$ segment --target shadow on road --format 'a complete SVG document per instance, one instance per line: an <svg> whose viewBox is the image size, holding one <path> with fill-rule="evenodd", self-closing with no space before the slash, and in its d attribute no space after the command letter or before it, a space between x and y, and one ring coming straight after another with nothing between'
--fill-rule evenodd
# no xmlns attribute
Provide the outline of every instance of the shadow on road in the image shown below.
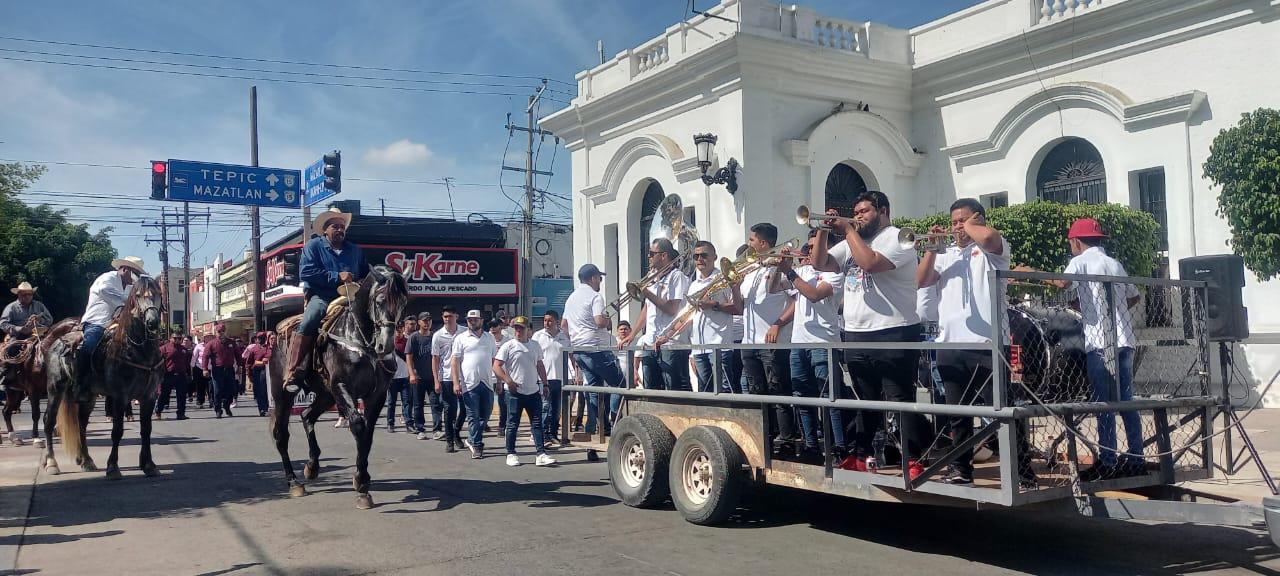
<svg viewBox="0 0 1280 576"><path fill-rule="evenodd" d="M371 488L376 492L415 491L399 503L437 502L433 509L398 509L385 512L399 514L449 510L463 503L478 505L524 502L531 508L547 508L574 507L585 508L617 504L616 499L602 496L561 491L566 488L605 486L607 482L595 481L522 482L456 478L427 478L406 480L375 480Z"/></svg>
<svg viewBox="0 0 1280 576"><path fill-rule="evenodd" d="M1192 524L1151 524L1095 519L1038 510L980 510L858 501L839 497L767 487L749 498L725 527L734 528L763 528L805 524L820 530L911 552L955 557L958 561L983 563L1035 574L1135 574L1183 574L1238 568L1261 574L1280 574L1260 563L1280 558L1280 554L1264 530Z"/></svg>

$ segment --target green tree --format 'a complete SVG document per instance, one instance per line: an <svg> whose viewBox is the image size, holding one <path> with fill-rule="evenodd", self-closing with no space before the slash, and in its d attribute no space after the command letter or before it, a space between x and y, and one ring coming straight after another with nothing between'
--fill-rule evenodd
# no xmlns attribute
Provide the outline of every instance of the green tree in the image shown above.
<svg viewBox="0 0 1280 576"><path fill-rule="evenodd" d="M110 269L110 262L117 256L108 236L110 229L104 228L96 234L89 233L87 224L75 224L68 222L65 211L56 211L45 205L29 206L15 196L34 183L44 172L44 167L0 162L0 290L0 298L8 297L8 289L25 280L39 287L38 297L57 319L82 314L90 284L96 276Z"/></svg>
<svg viewBox="0 0 1280 576"><path fill-rule="evenodd" d="M1238 125L1221 131L1211 144L1209 156L1203 166L1204 175L1220 187L1217 214L1227 220L1231 233L1230 245L1234 252L1242 257L1247 267L1262 280L1268 280L1280 275L1280 110L1260 108L1251 113L1244 113Z"/></svg>

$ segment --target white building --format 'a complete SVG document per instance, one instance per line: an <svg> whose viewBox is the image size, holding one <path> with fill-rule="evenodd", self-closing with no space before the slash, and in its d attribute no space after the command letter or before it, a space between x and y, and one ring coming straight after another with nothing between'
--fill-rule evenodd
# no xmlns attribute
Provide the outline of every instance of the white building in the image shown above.
<svg viewBox="0 0 1280 576"><path fill-rule="evenodd" d="M1227 224L1215 215L1217 193L1200 170L1213 138L1248 111L1278 104L1280 77L1272 72L1280 56L1280 2L1269 0L991 0L910 30L826 17L803 7L753 0L725 0L702 16L674 25L654 39L577 76L578 94L569 107L542 120L543 126L565 139L572 154L575 263L597 262L607 271L606 297L615 297L621 284L640 275L653 206L664 194L679 193L699 234L730 256L754 222L776 222L784 239L805 233L792 219L796 205L849 207L839 191L878 189L890 196L895 216L943 212L956 197L975 197L994 204L1040 198L1114 202L1148 210L1167 226L1169 263L1190 256L1229 252ZM693 134L718 134L713 171L733 157L741 164L737 194L701 183ZM1251 276L1244 293L1254 335L1280 332L1280 316L1264 303L1280 295L1280 283L1259 283ZM1250 377L1265 380L1280 368L1280 349L1259 337L1244 346ZM1265 400L1280 406L1280 390Z"/></svg>

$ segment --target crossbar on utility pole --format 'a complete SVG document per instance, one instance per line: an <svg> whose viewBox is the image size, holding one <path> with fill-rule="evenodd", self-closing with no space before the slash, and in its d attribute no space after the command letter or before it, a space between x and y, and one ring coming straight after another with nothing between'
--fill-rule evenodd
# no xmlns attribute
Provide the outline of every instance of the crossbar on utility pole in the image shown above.
<svg viewBox="0 0 1280 576"><path fill-rule="evenodd" d="M552 135L552 133L536 127L535 110L536 105L546 87L545 79L535 93L531 95L526 109L527 123L525 127L514 126L508 121L506 127L512 135L516 130L527 133L527 148L524 168L501 166L504 171L525 172L524 196L522 210L520 253L521 262L519 284L519 315L531 316L532 300L531 258L532 248L533 200L536 189L534 183L535 175L551 176L552 172L535 170L534 165L534 136Z"/></svg>

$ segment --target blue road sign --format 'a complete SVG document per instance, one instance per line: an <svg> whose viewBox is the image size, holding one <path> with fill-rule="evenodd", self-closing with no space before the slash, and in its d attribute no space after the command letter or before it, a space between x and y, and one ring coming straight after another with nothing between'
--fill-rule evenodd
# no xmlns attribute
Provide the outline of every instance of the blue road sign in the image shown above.
<svg viewBox="0 0 1280 576"><path fill-rule="evenodd" d="M304 194L304 205L309 207L332 197L336 194L333 190L328 189L324 187L325 179L323 168L324 168L323 158L322 158L306 168L304 176L305 193Z"/></svg>
<svg viewBox="0 0 1280 576"><path fill-rule="evenodd" d="M168 164L168 199L174 201L233 204L280 208L299 208L301 204L302 181L300 171L285 169L209 163L169 159Z"/></svg>

